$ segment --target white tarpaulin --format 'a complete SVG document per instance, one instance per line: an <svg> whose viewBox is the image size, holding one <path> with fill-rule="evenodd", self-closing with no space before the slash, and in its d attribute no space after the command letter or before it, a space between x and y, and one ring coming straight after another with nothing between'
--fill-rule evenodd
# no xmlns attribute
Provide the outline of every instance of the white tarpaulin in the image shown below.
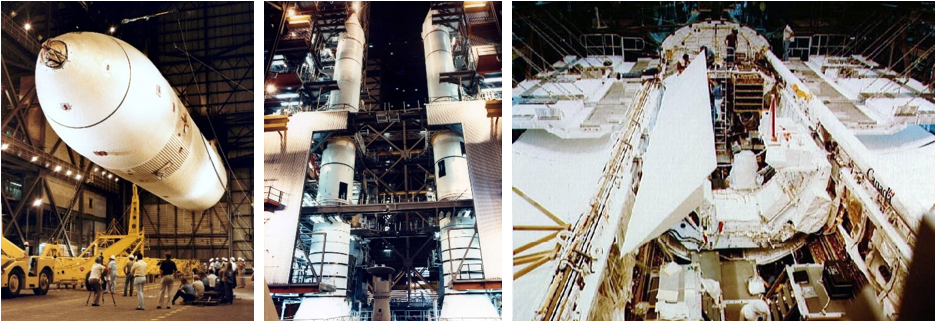
<svg viewBox="0 0 936 323"><path fill-rule="evenodd" d="M643 159L643 175L631 217L629 221L621 254L631 252L676 225L703 201L703 187L707 178L716 167L715 145L704 53L700 53L678 78L669 84L664 92L662 104Z"/></svg>

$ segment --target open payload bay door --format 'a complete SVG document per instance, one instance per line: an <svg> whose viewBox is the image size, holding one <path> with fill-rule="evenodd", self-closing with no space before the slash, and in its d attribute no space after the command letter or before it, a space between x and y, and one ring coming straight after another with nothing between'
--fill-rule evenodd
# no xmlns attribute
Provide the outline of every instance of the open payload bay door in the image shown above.
<svg viewBox="0 0 936 323"><path fill-rule="evenodd" d="M643 157L643 174L633 210L627 226L621 254L632 252L645 243L659 236L677 224L693 210L701 204L707 179L716 167L716 158L713 127L704 54L700 52L683 73L668 81L654 128L651 133L647 150Z"/></svg>

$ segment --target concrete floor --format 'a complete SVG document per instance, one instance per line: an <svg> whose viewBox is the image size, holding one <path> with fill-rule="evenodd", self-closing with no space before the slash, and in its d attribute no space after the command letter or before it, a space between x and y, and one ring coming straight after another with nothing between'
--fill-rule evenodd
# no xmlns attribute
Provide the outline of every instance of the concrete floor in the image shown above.
<svg viewBox="0 0 936 323"><path fill-rule="evenodd" d="M181 305L182 299L169 309L157 309L159 288L158 284L148 284L145 291L145 310L141 311L135 310L137 303L137 296L122 296L122 281L113 302L110 294L104 294L100 307L85 306L89 292L82 289L57 289L53 286L45 296L35 296L31 290L25 290L16 298L2 300L0 312L4 321L178 321L252 321L254 317L254 301L253 282L248 281L245 288L234 288L235 300L232 305L204 306Z"/></svg>

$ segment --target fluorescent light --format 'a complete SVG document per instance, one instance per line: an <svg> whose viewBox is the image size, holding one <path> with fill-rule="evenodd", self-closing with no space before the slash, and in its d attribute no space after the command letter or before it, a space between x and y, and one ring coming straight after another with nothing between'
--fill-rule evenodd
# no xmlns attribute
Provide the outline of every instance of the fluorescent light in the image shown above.
<svg viewBox="0 0 936 323"><path fill-rule="evenodd" d="M297 98L299 97L299 93L284 93L280 94L274 95L275 98L280 99L286 99Z"/></svg>
<svg viewBox="0 0 936 323"><path fill-rule="evenodd" d="M492 78L486 78L485 77L484 82L489 83L500 82L502 81L502 77L496 77Z"/></svg>

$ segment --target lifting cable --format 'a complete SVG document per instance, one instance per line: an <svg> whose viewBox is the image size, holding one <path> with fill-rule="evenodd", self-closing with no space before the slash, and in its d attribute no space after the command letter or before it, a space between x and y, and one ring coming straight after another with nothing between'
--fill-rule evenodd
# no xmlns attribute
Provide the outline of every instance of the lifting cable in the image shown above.
<svg viewBox="0 0 936 323"><path fill-rule="evenodd" d="M221 178L217 166L212 158L210 158L210 148L203 133L202 136L202 142L208 156L208 160L210 161L215 172L216 177L224 190L228 200L228 202L225 207L227 209L228 225L231 232L235 232L233 216L231 209L234 202L232 193ZM192 55L188 54L187 43L181 23L180 19L177 18L180 34L183 41L183 50L187 57L190 70L198 92L200 97L204 98L204 93L202 93L194 68L191 62ZM230 163L219 142L217 148L223 165L227 165L231 172L232 178L234 182L243 193L244 189L242 185L231 167ZM205 104L205 112L210 129L216 140L218 137L211 120L210 109ZM251 196L247 200L253 211L254 205ZM219 74L226 79L231 80L216 70L208 68ZM252 243L247 244L250 251L254 251ZM208 67L203 61L197 60L205 66ZM241 236L246 242L246 237ZM230 241L232 247L234 241ZM252 91L245 89L252 94ZM238 88L241 85L237 84Z"/></svg>
<svg viewBox="0 0 936 323"><path fill-rule="evenodd" d="M858 45L859 42L884 21L883 19L871 19L874 17L869 15L868 19L856 28L853 39L848 40L846 44L834 52L832 56L842 56L851 49Z"/></svg>
<svg viewBox="0 0 936 323"><path fill-rule="evenodd" d="M894 33L887 37L886 41L880 43L878 48L874 49L869 55L864 55L867 57L872 58L883 52L884 49L891 44L902 34L910 27L915 23L918 18L918 13L908 20L906 24L901 25Z"/></svg>
<svg viewBox="0 0 936 323"><path fill-rule="evenodd" d="M892 70L896 63L904 59L911 53L925 41L928 40L931 35L935 32L931 29L930 32L925 36L916 44L908 50L899 58L891 62L891 65L886 67L885 74L887 70ZM918 61L922 58L929 54L925 54L919 57L909 66L905 66L902 74L907 74ZM881 79L883 79L883 77L876 79L870 83L866 86L862 88L861 92L867 89ZM932 50L932 46L930 50Z"/></svg>

